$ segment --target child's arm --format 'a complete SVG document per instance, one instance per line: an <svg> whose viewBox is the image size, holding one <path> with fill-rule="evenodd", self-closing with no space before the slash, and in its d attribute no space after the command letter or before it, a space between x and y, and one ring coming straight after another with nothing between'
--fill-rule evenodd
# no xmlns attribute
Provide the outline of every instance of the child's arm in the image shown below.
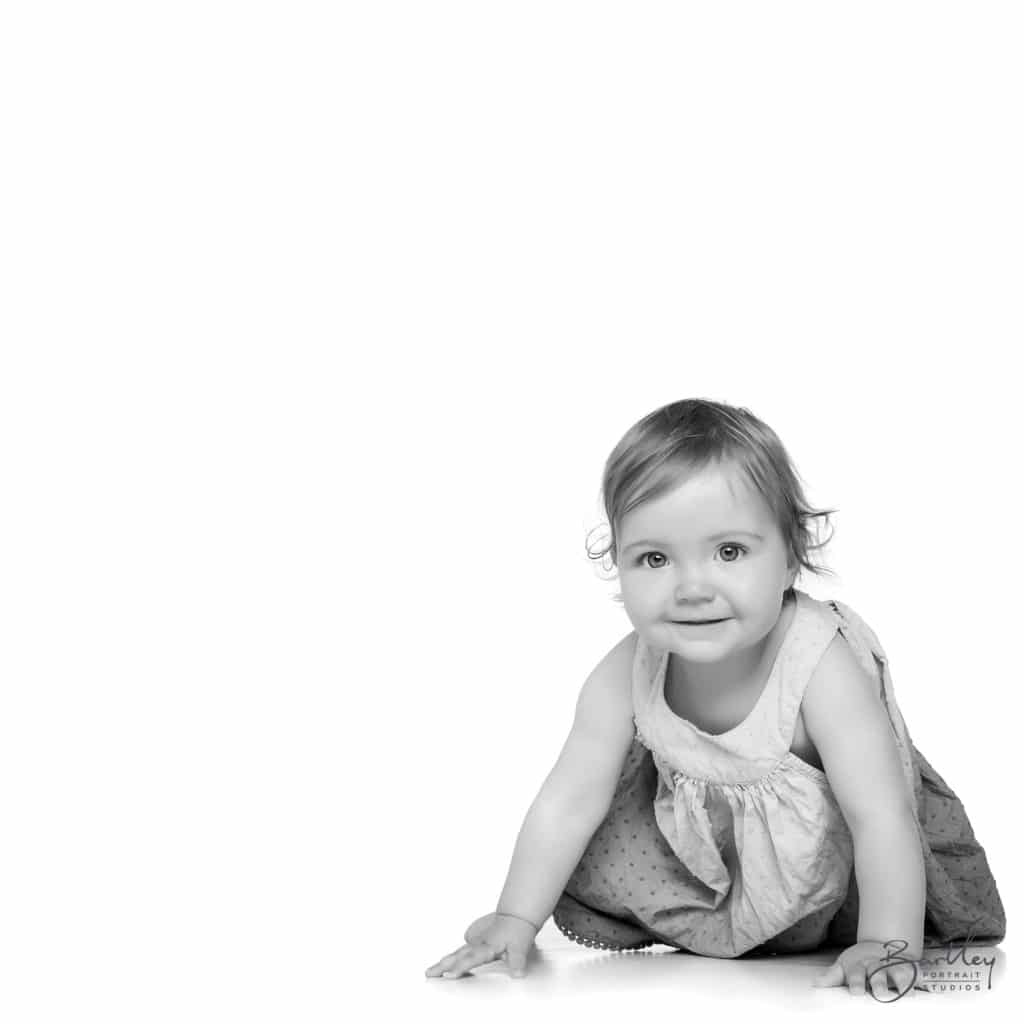
<svg viewBox="0 0 1024 1024"><path fill-rule="evenodd" d="M802 709L807 734L820 755L827 778L852 835L859 900L858 944L845 952L816 983L826 985L847 983L853 992L864 992L866 970L890 953L909 961L922 957L925 904L925 873L913 797L905 780L892 728L878 692L878 683L864 672L844 638L837 634L823 656L805 692ZM870 977L871 988L880 996L887 990L885 969ZM910 967L889 971L898 989L910 975Z"/></svg>
<svg viewBox="0 0 1024 1024"><path fill-rule="evenodd" d="M427 970L427 976L457 977L474 967L504 956L515 974L523 973L526 950L552 911L587 844L606 815L634 735L631 689L631 673L636 637L632 632L615 646L588 677L579 696L573 725L558 759L528 811L516 843L509 872L495 912L472 925L466 935L467 944Z"/></svg>

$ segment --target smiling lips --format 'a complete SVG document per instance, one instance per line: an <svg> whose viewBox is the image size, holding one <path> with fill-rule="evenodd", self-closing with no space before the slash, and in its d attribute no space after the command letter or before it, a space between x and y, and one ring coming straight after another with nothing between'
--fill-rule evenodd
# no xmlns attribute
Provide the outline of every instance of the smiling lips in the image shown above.
<svg viewBox="0 0 1024 1024"><path fill-rule="evenodd" d="M726 621L726 619L716 619L712 620L676 620L675 624L688 625L700 625L715 624Z"/></svg>

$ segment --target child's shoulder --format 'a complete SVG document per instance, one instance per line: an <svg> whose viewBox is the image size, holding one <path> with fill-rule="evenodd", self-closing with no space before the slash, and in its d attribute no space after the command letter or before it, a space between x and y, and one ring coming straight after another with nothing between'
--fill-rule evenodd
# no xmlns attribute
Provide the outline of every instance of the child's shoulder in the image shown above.
<svg viewBox="0 0 1024 1024"><path fill-rule="evenodd" d="M863 667L849 641L852 629L860 630L863 622L849 607L836 600L821 600L800 592L800 601L805 613L804 629L810 628L826 642L822 648L822 652L811 673L812 682L826 676L850 679L852 675L863 674Z"/></svg>
<svg viewBox="0 0 1024 1024"><path fill-rule="evenodd" d="M618 642L601 660L587 678L581 689L577 703L577 722L587 723L594 730L610 729L620 731L624 741L632 734L633 722L631 689L633 664L636 646L636 633L631 633Z"/></svg>
<svg viewBox="0 0 1024 1024"><path fill-rule="evenodd" d="M604 656L591 673L590 679L597 677L609 685L618 685L631 680L634 661L636 654L638 639L637 631L631 631L613 646Z"/></svg>
<svg viewBox="0 0 1024 1024"><path fill-rule="evenodd" d="M607 699L620 702L628 698L631 691L633 668L637 645L637 633L633 631L625 636L609 650L593 669L584 684L581 696L588 695L592 698Z"/></svg>
<svg viewBox="0 0 1024 1024"><path fill-rule="evenodd" d="M864 713L864 709L878 704L878 684L863 656L861 630L866 629L857 615L839 602L816 602L816 613L821 615L822 623L831 634L809 676L802 698L802 713L807 724L826 719Z"/></svg>
<svg viewBox="0 0 1024 1024"><path fill-rule="evenodd" d="M835 599L821 600L803 594L802 599L811 614L825 630L835 630L838 641L834 638L832 646L847 647L847 661L853 658L868 675L873 677L876 662L883 663L888 659L877 635L860 614L844 602ZM843 655L833 653L833 659L842 659Z"/></svg>

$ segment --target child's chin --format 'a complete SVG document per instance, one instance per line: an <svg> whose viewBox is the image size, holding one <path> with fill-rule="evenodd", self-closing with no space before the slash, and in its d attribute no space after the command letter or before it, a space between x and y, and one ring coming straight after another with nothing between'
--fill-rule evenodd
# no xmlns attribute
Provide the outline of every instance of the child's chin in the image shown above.
<svg viewBox="0 0 1024 1024"><path fill-rule="evenodd" d="M712 663L721 661L727 652L721 644L714 644L707 642L677 644L671 649L686 661L697 663Z"/></svg>
<svg viewBox="0 0 1024 1024"><path fill-rule="evenodd" d="M725 637L713 636L685 636L676 632L671 635L661 638L660 645L680 654L688 660L698 661L702 660L711 661L720 660L727 652L731 645Z"/></svg>

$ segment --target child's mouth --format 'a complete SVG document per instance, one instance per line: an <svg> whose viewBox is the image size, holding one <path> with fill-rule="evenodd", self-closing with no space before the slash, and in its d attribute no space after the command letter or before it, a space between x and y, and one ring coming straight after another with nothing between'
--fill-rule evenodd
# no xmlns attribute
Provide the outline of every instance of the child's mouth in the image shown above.
<svg viewBox="0 0 1024 1024"><path fill-rule="evenodd" d="M726 621L726 619L717 619L713 620L694 620L690 621L682 620L676 620L674 624L693 626L713 625Z"/></svg>

